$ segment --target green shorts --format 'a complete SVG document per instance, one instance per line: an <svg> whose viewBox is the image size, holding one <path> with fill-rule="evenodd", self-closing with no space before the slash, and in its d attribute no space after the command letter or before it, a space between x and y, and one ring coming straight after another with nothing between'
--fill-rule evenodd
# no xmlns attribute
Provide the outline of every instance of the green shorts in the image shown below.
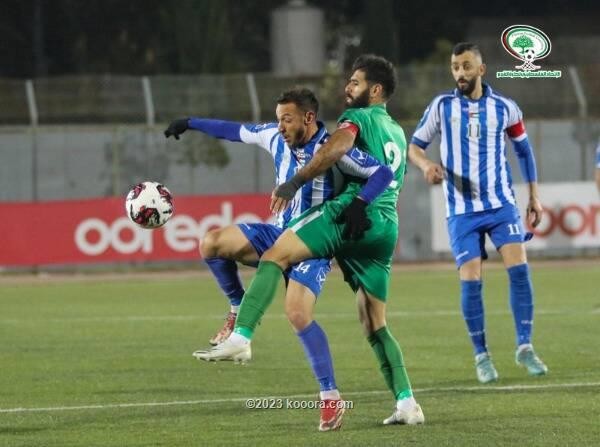
<svg viewBox="0 0 600 447"><path fill-rule="evenodd" d="M344 278L355 292L362 286L370 294L384 302L387 300L392 259L398 236L398 226L396 222L383 215L377 208L367 207L366 212L373 226L367 231L362 239L355 241L342 239L343 224L334 223L337 217L347 204L347 200L340 201L335 199L311 208L295 219L290 222L288 228L295 232L298 236L307 246L315 257L336 257L339 265L344 274Z"/></svg>

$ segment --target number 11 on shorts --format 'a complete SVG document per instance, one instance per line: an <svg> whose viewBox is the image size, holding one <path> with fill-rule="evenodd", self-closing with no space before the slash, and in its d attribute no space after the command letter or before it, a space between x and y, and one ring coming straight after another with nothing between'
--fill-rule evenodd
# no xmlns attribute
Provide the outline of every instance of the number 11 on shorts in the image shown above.
<svg viewBox="0 0 600 447"><path fill-rule="evenodd" d="M509 224L508 223L509 235L519 235L520 233L520 226L517 224Z"/></svg>

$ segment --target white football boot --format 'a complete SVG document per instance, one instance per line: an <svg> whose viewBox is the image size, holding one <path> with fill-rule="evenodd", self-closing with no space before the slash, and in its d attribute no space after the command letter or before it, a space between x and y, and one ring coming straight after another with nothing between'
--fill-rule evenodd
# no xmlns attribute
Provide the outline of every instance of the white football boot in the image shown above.
<svg viewBox="0 0 600 447"><path fill-rule="evenodd" d="M214 361L218 361L222 360L227 361L232 361L243 364L251 360L252 355L251 350L251 342L241 343L237 343L228 338L228 339L208 350L202 350L196 351L192 354L197 360Z"/></svg>
<svg viewBox="0 0 600 447"><path fill-rule="evenodd" d="M423 424L425 420L424 415L421 408L419 404L415 404L412 408L406 409L396 408L394 412L390 417L386 418L383 422L384 425L400 424L407 425L416 425Z"/></svg>

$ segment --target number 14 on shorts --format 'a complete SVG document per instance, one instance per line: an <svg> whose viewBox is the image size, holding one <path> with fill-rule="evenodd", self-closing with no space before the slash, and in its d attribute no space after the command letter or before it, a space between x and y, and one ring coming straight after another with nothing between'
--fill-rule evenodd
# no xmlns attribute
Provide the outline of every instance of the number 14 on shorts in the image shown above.
<svg viewBox="0 0 600 447"><path fill-rule="evenodd" d="M304 274L307 274L310 268L310 264L306 263L303 261L293 268L293 270L300 272Z"/></svg>

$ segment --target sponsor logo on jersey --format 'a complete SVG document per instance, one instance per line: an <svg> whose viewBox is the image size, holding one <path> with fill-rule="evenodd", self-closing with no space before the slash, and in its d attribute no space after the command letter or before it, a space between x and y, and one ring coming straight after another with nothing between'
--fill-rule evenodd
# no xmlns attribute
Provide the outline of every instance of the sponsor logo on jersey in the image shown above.
<svg viewBox="0 0 600 447"><path fill-rule="evenodd" d="M353 148L348 155L353 160L361 166L365 163L367 157L365 153L356 148Z"/></svg>

